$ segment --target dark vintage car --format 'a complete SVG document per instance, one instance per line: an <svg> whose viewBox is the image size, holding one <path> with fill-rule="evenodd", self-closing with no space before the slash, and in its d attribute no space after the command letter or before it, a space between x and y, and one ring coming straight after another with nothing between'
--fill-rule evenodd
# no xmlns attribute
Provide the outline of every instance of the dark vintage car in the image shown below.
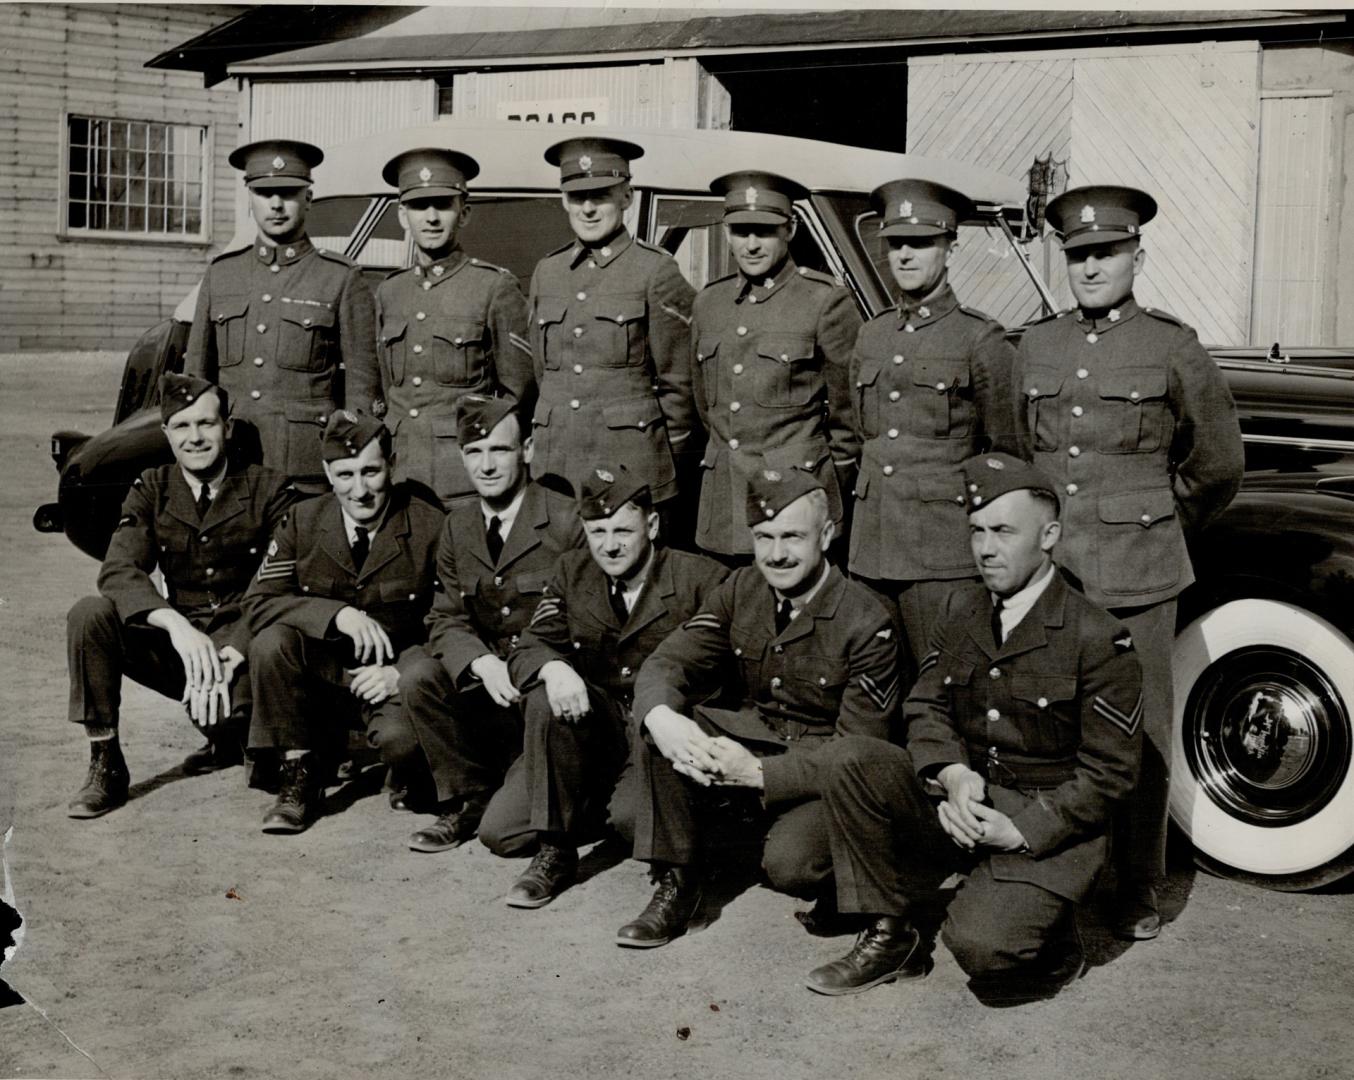
<svg viewBox="0 0 1354 1080"><path fill-rule="evenodd" d="M1354 871L1354 352L1289 348L1282 342L1269 348L1212 350L1237 400L1246 441L1247 473L1243 490L1229 510L1192 541L1198 580L1182 597L1176 652L1176 728L1170 813L1208 867L1275 888L1308 888ZM670 251L697 288L732 267L719 225L721 203L705 188L710 178L747 162L800 179L813 193L797 206L796 259L844 280L867 317L888 305L889 288L866 194L875 184L904 173L950 184L976 196L979 210L963 230L953 274L960 295L999 298L1003 320L1015 327L1049 310L1054 300L1032 267L1025 245L1029 233L1023 185L992 171L954 163L751 133L688 131L615 132L645 145L646 155L635 163L636 198L626 218L631 230ZM558 128L438 124L375 136L334 150L317 172L310 233L320 243L357 259L375 281L412 257L396 216L394 194L379 180L380 165L398 151L420 145L454 145L474 153L483 166L472 193L476 208L462 239L467 248L528 278L537 258L570 239L552 172L541 157ZM53 456L60 474L57 503L39 508L33 521L40 531L63 532L83 551L102 557L126 489L141 469L169 458L154 406L157 377L180 367L194 300L189 295L172 318L149 331L128 357L112 429L93 437L63 431L53 436ZM245 221L234 243L249 245L253 228Z"/></svg>

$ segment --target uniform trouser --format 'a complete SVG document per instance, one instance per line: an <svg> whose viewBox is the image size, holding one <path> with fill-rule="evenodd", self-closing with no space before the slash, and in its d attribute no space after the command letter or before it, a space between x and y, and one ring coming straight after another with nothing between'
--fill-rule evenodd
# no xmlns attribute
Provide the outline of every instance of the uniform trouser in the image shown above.
<svg viewBox="0 0 1354 1080"><path fill-rule="evenodd" d="M415 765L418 745L403 710L403 674L400 691L376 705L367 704L351 693L345 667L351 665L351 642L316 639L293 627L275 623L259 632L250 643L249 663L256 704L249 737L250 750L341 750L346 744L347 728L356 724L364 729L369 743L379 751L382 761L395 770Z"/></svg>
<svg viewBox="0 0 1354 1080"><path fill-rule="evenodd" d="M69 720L93 727L116 727L119 722L122 676L173 699L180 700L186 684L183 664L166 631L146 624L124 624L111 600L101 596L87 596L76 603L68 614L68 670L70 678ZM217 729L203 729L208 736L227 737L239 731L250 704L248 669L239 671L231 688L233 725L217 725ZM227 623L209 631L218 647L232 631L233 624Z"/></svg>
<svg viewBox="0 0 1354 1080"><path fill-rule="evenodd" d="M862 737L850 737L834 743L822 787L839 910L863 914L905 916L916 906L932 898L939 885L954 871L968 874L946 911L941 935L962 969L977 982L1018 974L1037 975L1064 958L1073 929L1073 902L1032 883L995 879L989 860L964 852L939 826L935 800L926 794L905 748Z"/></svg>
<svg viewBox="0 0 1354 1080"><path fill-rule="evenodd" d="M434 657L424 657L406 666L401 677L401 690L409 722L431 770L438 801L443 804L459 798L483 807L503 782L506 771L521 752L523 731L520 706L504 707L497 705L480 683L459 692L442 662Z"/></svg>
<svg viewBox="0 0 1354 1080"><path fill-rule="evenodd" d="M598 822L629 751L628 709L598 687L588 684L590 712L575 723L554 716L543 684L530 691L523 702L524 735L522 753L509 769L502 786L489 802L480 825L479 838L492 852L505 857L527 853L541 834L578 843L591 823Z"/></svg>
<svg viewBox="0 0 1354 1080"><path fill-rule="evenodd" d="M1172 664L1177 604L1174 599L1146 607L1110 609L1110 614L1124 623L1130 631L1142 669L1143 725L1144 736L1141 768L1137 786L1114 821L1114 860L1120 886L1153 886L1164 876L1174 715Z"/></svg>
<svg viewBox="0 0 1354 1080"><path fill-rule="evenodd" d="M730 788L703 788L676 772L655 746L642 725L637 725L634 740L634 822L616 822L620 831L634 835L633 857L640 861L683 866L698 864L709 845L708 830L714 827L715 805L722 800L737 801L742 809L759 809L754 795ZM815 898L832 873L825 816L821 800L812 798L764 809L758 813L765 837L760 865L773 889L798 896ZM808 738L797 743L797 752L818 752L828 739ZM759 757L768 756L773 747L749 741L745 745ZM697 721L711 735L726 735L697 716ZM613 801L613 821L618 809Z"/></svg>
<svg viewBox="0 0 1354 1080"><path fill-rule="evenodd" d="M898 581L857 578L884 600L894 619L895 625L901 632L905 648L900 650L900 665L905 665L899 691L900 701L916 680L920 660L927 654L940 613L952 593L979 579L975 576L948 580Z"/></svg>

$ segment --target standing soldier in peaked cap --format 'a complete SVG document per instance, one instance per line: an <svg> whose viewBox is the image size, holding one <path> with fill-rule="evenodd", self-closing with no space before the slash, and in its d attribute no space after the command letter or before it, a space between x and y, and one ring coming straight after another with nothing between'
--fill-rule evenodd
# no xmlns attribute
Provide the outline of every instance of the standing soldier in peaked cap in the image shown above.
<svg viewBox="0 0 1354 1080"><path fill-rule="evenodd" d="M972 202L959 191L926 181L901 179L876 187L870 198L880 217L879 235L887 239L889 267L899 291L898 304L871 320L859 331L851 361L855 425L863 444L850 541L849 569L897 607L913 660L927 651L933 619L952 590L975 575L964 505L957 496L961 462L976 452L1011 443L1010 375L1014 354L999 323L960 303L946 278L960 223L972 213Z"/></svg>
<svg viewBox="0 0 1354 1080"><path fill-rule="evenodd" d="M748 171L725 174L710 185L713 191L724 196L724 224L739 271L707 285L696 298L693 313L695 398L710 439L704 453L696 543L708 552L745 561L754 549L744 513L748 478L762 470L803 470L815 477L827 494L831 520L839 529L844 517L844 499L851 490L859 443L852 421L848 363L860 320L850 295L828 275L797 266L789 248L796 229L792 202L809 194L798 183L769 173Z"/></svg>
<svg viewBox="0 0 1354 1080"><path fill-rule="evenodd" d="M1087 595L1129 626L1143 668L1145 741L1141 779L1114 846L1120 893L1114 931L1127 938L1154 938L1161 928L1154 887L1163 875L1174 700L1171 669L1177 596L1194 578L1185 538L1223 510L1237 492L1243 471L1243 450L1235 408L1224 378L1191 329L1166 312L1138 306L1131 290L1145 260L1140 228L1156 214L1156 203L1148 194L1128 187L1092 186L1067 191L1048 204L1047 219L1061 237L1076 307L1030 326L1021 342L1014 371L1015 423L1025 453L1057 482L1063 501L1064 542L1058 547L1058 561L1078 579Z"/></svg>
<svg viewBox="0 0 1354 1080"><path fill-rule="evenodd" d="M458 245L459 233L470 215L467 184L480 170L474 158L452 150L420 148L397 155L386 164L382 177L400 190L399 218L415 244L415 266L392 274L376 290L381 366L387 424L394 435L398 478L415 480L432 489L445 506L454 498L474 491L462 464L456 440L456 404L465 393L508 394L529 410L534 393L534 375L526 326L526 302L516 278L507 270L469 255Z"/></svg>
<svg viewBox="0 0 1354 1080"><path fill-rule="evenodd" d="M534 413L532 477L557 474L577 486L594 460L624 460L648 484L656 505L671 499L678 491L674 454L682 454L694 420L691 401L689 335L692 289L668 254L629 235L622 219L632 200L629 163L643 154L641 147L615 139L571 138L551 146L544 157L560 168L563 205L576 240L538 262L530 286L530 313L534 361L540 396Z"/></svg>
<svg viewBox="0 0 1354 1080"><path fill-rule="evenodd" d="M70 720L84 725L92 745L88 780L68 808L71 817L97 817L126 802L129 774L118 740L122 675L171 697L183 697L191 718L210 741L183 763L187 772L205 772L240 762L249 715L249 678L243 667L250 639L240 603L275 528L297 495L284 476L256 466L228 459L229 397L216 386L195 377L167 374L161 381L160 413L175 463L144 471L129 491L98 577L99 596L85 597L68 615L68 659L70 675ZM158 566L166 589L164 596L150 575Z"/></svg>
<svg viewBox="0 0 1354 1080"><path fill-rule="evenodd" d="M202 282L184 361L185 371L219 382L235 400L237 420L247 421L257 432L264 464L323 490L319 438L332 411L344 404L351 411L380 411L379 373L375 351L374 299L357 266L341 255L315 248L306 234L305 223L311 200L311 170L323 160L322 150L302 142L271 140L244 145L230 154L230 164L243 171L258 235L252 248L220 254L211 263Z"/></svg>

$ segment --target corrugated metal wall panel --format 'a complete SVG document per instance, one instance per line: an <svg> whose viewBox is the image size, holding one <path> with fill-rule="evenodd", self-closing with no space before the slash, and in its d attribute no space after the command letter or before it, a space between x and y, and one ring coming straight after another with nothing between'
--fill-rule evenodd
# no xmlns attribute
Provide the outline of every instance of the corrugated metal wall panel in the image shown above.
<svg viewBox="0 0 1354 1080"><path fill-rule="evenodd" d="M979 164L1016 176L1027 176L1036 156L1053 155L1054 160L1065 160L1070 153L1073 63L1070 59L1043 58L1031 59L1014 54L970 59L951 56L915 59L910 63L908 91L907 151ZM951 264L951 277L964 302L1009 325L1018 325L1040 314L1039 298L1024 272L999 235L985 236L981 230L965 230ZM1030 255L1054 288L1065 292L1065 268L1056 246L1034 242Z"/></svg>
<svg viewBox="0 0 1354 1080"><path fill-rule="evenodd" d="M431 79L354 79L337 81L250 82L250 129L247 139L292 138L311 142L323 148L391 129L432 122L436 117L436 87Z"/></svg>
<svg viewBox="0 0 1354 1080"><path fill-rule="evenodd" d="M453 85L453 115L460 119L497 120L501 109L515 111L531 104L591 101L597 100L606 102L607 116L597 116L596 123L622 127L665 127L665 81L661 62L585 67L527 70L504 70L454 75Z"/></svg>
<svg viewBox="0 0 1354 1080"><path fill-rule="evenodd" d="M1256 344L1334 344L1325 320L1324 279L1330 223L1330 165L1333 98L1328 94L1313 96L1264 97L1261 102L1260 155L1251 338Z"/></svg>
<svg viewBox="0 0 1354 1080"><path fill-rule="evenodd" d="M1144 233L1148 260L1134 292L1142 303L1161 307L1195 327L1204 342L1237 345L1249 342L1251 273L1254 242L1259 113L1259 44L1252 42L1218 47L1201 46L1193 53L1142 48L1114 57L1098 56L1075 60L1070 185L1117 182L1142 188L1157 197L1161 212Z"/></svg>

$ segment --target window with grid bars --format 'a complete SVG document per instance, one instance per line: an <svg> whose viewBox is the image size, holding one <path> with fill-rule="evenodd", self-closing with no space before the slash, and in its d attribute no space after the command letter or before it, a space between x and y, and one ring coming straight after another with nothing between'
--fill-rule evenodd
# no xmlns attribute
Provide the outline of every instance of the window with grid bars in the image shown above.
<svg viewBox="0 0 1354 1080"><path fill-rule="evenodd" d="M67 115L67 170L63 224L67 235L114 235L120 238L175 239L198 242L206 240L205 193L207 130L205 126L75 115Z"/></svg>

